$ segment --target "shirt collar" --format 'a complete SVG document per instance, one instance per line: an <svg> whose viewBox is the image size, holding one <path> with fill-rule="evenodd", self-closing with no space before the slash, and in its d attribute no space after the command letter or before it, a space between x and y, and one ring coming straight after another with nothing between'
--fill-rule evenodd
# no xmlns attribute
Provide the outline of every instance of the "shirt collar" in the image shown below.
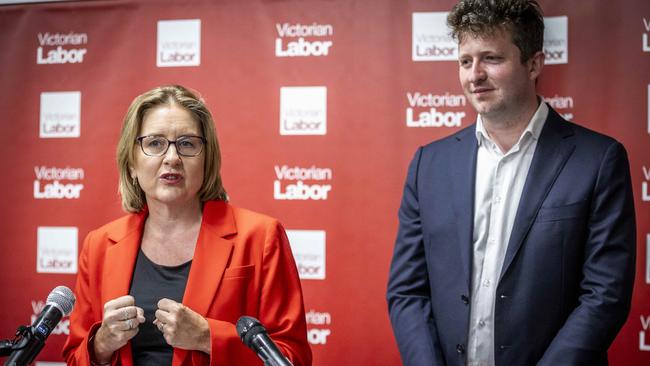
<svg viewBox="0 0 650 366"><path fill-rule="evenodd" d="M533 139L538 140L548 115L549 111L548 107L541 97L537 97L540 101L539 106L529 122L526 128L522 133L517 143L518 145L525 135L531 135ZM480 146L484 140L492 141L489 136L482 122L482 119L479 113L477 119L475 134L479 145Z"/></svg>

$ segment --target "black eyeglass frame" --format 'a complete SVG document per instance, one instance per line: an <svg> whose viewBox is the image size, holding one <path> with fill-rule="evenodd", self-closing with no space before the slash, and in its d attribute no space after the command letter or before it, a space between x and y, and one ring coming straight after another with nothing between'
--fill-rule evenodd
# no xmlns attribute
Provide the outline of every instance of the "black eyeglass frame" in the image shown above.
<svg viewBox="0 0 650 366"><path fill-rule="evenodd" d="M142 152L147 156L155 157L159 157L165 155L172 144L175 146L176 152L179 156L186 157L194 157L200 155L203 151L204 146L207 142L206 138L202 136L188 135L179 137L175 140L170 140L163 136L155 135L144 135L136 138L136 142L140 145ZM164 139L168 142L165 150L158 155L152 155L147 153L143 147L142 140L150 137L155 137ZM198 138L202 141L201 149L198 153L194 155L190 155L181 153L178 147L177 142L182 141L188 138Z"/></svg>

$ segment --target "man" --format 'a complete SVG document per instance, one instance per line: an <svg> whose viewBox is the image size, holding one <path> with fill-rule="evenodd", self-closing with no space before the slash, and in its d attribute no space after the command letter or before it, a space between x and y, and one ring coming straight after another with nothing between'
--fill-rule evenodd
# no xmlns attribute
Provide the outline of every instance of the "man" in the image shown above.
<svg viewBox="0 0 650 366"><path fill-rule="evenodd" d="M448 15L448 22L459 45L459 76L464 93L479 115L476 124L418 150L409 167L399 214L400 221L389 278L387 297L391 321L404 365L607 365L607 349L625 321L629 310L635 270L635 221L628 160L623 146L617 141L564 120L536 94L536 80L543 69L543 17L535 0L461 0Z"/></svg>

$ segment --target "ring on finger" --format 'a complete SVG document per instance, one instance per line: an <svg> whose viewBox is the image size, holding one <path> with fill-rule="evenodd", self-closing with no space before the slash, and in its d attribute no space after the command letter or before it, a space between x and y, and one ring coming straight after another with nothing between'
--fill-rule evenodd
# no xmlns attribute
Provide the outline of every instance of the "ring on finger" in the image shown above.
<svg viewBox="0 0 650 366"><path fill-rule="evenodd" d="M126 322L128 326L128 330L129 330L133 329L133 324L132 319L128 319Z"/></svg>
<svg viewBox="0 0 650 366"><path fill-rule="evenodd" d="M130 318L129 314L126 308L125 310L124 308L123 313L123 320L126 320Z"/></svg>
<svg viewBox="0 0 650 366"><path fill-rule="evenodd" d="M164 328L165 324L161 322L159 322L158 325L158 329L162 332L164 332Z"/></svg>

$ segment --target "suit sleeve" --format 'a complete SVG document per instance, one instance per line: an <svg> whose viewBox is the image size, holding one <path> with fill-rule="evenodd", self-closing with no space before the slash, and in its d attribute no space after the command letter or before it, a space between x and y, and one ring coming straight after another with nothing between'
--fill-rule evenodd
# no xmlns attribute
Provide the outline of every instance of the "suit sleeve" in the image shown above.
<svg viewBox="0 0 650 366"><path fill-rule="evenodd" d="M429 287L427 266L423 244L423 234L418 197L418 171L422 153L422 147L416 153L409 166L401 204L399 211L399 226L389 276L387 292L387 299L390 318L402 360L405 366L427 365L445 365L432 313Z"/></svg>
<svg viewBox="0 0 650 366"><path fill-rule="evenodd" d="M283 227L277 222L267 228L262 261L263 275L260 303L259 319L282 353L296 366L311 366L312 360L311 350L307 340L306 323L302 292L299 277L288 240ZM237 359L237 364L262 364L259 358L250 350L245 347L237 334L235 324L228 322L207 318L210 328L212 353L209 361L210 365L221 365L232 364L232 359ZM201 352L193 352L193 363L198 365L207 363L208 356Z"/></svg>
<svg viewBox="0 0 650 366"><path fill-rule="evenodd" d="M587 240L584 247L584 262L582 267L581 294L578 300L578 305L572 312L547 349L538 365L592 365L594 359L602 358L625 321L629 312L635 272L636 240L635 217L628 158L622 144L616 142L608 148L601 163L592 199L589 217Z"/></svg>
<svg viewBox="0 0 650 366"><path fill-rule="evenodd" d="M74 292L76 299L75 305L73 311L70 316L70 334L63 348L62 353L67 365L90 365L89 338L94 334L101 324L101 315L98 316L96 309L102 305L92 303L94 296L92 290L89 269L89 249L92 231L84 241L79 259L78 273Z"/></svg>

